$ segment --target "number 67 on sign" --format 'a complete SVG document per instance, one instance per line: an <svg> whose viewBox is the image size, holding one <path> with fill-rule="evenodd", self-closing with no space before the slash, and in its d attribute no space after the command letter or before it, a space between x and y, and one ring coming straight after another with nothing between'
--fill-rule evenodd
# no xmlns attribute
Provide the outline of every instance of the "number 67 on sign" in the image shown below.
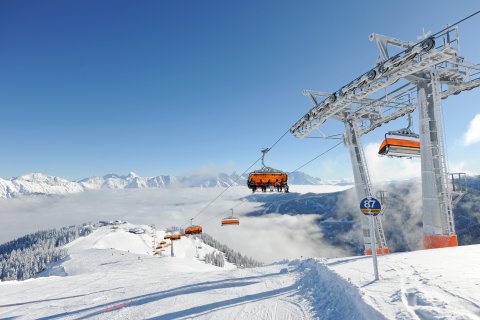
<svg viewBox="0 0 480 320"><path fill-rule="evenodd" d="M377 215L381 213L381 204L379 200L375 198L371 197L368 197L363 199L360 203L360 209L363 214L368 215Z"/></svg>

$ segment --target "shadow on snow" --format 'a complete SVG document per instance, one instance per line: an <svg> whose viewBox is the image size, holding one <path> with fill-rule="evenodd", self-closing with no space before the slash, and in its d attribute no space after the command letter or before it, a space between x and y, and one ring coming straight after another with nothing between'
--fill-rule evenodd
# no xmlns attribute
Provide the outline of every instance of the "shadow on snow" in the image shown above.
<svg viewBox="0 0 480 320"><path fill-rule="evenodd" d="M137 296L118 300L103 304L77 310L39 318L44 320L61 318L91 311L91 313L82 316L76 319L85 319L124 308L124 307L137 306L175 296L203 292L211 290L231 288L246 286L253 284L258 283L255 279L263 278L276 275L280 273L272 273L258 276L252 276L234 279L228 279L204 282L190 285L186 285L171 289Z"/></svg>
<svg viewBox="0 0 480 320"><path fill-rule="evenodd" d="M119 288L113 288L111 289L98 291L85 294L82 294L69 296L57 298L42 299L23 302L0 305L0 308L5 307L19 306L24 305L38 303L44 302L55 301L70 299L80 297L82 297L99 293L111 291L123 288L121 287L117 287Z"/></svg>
<svg viewBox="0 0 480 320"><path fill-rule="evenodd" d="M216 302L187 309L179 311L166 314L156 317L149 318L149 320L171 320L176 319L189 318L194 315L197 316L204 315L212 312L231 307L243 304L262 300L292 292L298 288L294 285L286 287L244 296L227 300Z"/></svg>

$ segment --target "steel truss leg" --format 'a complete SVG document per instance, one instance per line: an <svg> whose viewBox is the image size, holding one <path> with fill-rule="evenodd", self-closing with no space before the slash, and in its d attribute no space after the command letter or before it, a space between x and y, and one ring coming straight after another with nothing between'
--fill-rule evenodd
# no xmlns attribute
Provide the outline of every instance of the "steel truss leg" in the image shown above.
<svg viewBox="0 0 480 320"><path fill-rule="evenodd" d="M451 194L448 187L448 174L443 134L443 125L441 109L440 82L438 75L432 70L423 74L424 79L417 84L420 124L422 191L423 219L423 245L425 249L446 247L459 245L455 231L452 208L452 201Z"/></svg>
<svg viewBox="0 0 480 320"><path fill-rule="evenodd" d="M354 176L356 192L357 192L358 201L359 203L362 198L374 196L372 190L368 168L363 150L355 123L354 121L346 121L345 124L346 129L345 142L350 152L351 159ZM389 253L384 234L382 222L379 216L374 216L374 223L376 252L380 254ZM368 217L363 215L362 220L362 230L366 255L372 254L372 243L370 233Z"/></svg>

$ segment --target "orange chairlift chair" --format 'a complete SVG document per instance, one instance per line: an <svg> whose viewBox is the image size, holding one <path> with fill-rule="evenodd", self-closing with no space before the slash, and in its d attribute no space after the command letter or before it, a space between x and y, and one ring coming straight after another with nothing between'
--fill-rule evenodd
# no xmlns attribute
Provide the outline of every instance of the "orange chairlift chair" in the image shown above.
<svg viewBox="0 0 480 320"><path fill-rule="evenodd" d="M420 157L420 142L418 141L419 135L415 133L410 129L412 124L411 115L412 114L408 114L409 126L405 128L395 131L390 131L385 134L385 139L382 143L379 149L378 154L384 156L404 158ZM386 135L392 136L396 136L407 137L411 139L397 138L390 138Z"/></svg>
<svg viewBox="0 0 480 320"><path fill-rule="evenodd" d="M180 233L177 233L173 234L169 234L164 236L164 239L177 240L181 239L182 235L183 236L185 235Z"/></svg>
<svg viewBox="0 0 480 320"><path fill-rule="evenodd" d="M285 192L288 192L288 188L287 184L288 176L286 172L269 167L264 164L264 158L266 153L271 149L266 148L261 150L262 154L262 168L254 171L250 173L247 180L247 184L248 188L254 192L260 189L260 191L266 191L267 188L273 188L277 181L280 185L282 190L285 190Z"/></svg>
<svg viewBox="0 0 480 320"><path fill-rule="evenodd" d="M198 225L193 225L193 218L191 218L191 226L186 228L184 232L187 235L191 235L202 234L202 227Z"/></svg>
<svg viewBox="0 0 480 320"><path fill-rule="evenodd" d="M221 224L221 226L238 225L239 225L239 218L235 217L233 214L233 209L229 209L231 210L231 215L222 219Z"/></svg>

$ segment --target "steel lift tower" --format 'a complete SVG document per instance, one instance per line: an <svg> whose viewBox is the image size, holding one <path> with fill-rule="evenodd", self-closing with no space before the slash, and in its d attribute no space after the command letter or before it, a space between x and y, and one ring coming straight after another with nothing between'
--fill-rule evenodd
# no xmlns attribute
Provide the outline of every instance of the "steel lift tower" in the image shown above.
<svg viewBox="0 0 480 320"><path fill-rule="evenodd" d="M420 141L423 217L423 248L436 248L458 245L452 211L452 189L449 183L441 107L441 100L447 98L451 95L480 86L480 66L468 63L458 53L458 28L449 27L417 43L399 40L394 38L377 34L370 34L370 40L376 42L380 52L380 58L373 69L368 71L333 93L304 90L304 95L309 96L313 103L311 109L289 129L295 137L304 138L328 119L341 120L345 126L344 142L350 152L357 196L359 200L368 196L374 196L363 149L360 141L362 136L391 121L408 115L418 108L420 131ZM375 233L372 237L369 231L367 217L363 220L362 225L365 248L365 254L370 254L374 238L378 253L389 253L380 216L375 216ZM389 49L393 46L397 53L391 55Z"/></svg>

